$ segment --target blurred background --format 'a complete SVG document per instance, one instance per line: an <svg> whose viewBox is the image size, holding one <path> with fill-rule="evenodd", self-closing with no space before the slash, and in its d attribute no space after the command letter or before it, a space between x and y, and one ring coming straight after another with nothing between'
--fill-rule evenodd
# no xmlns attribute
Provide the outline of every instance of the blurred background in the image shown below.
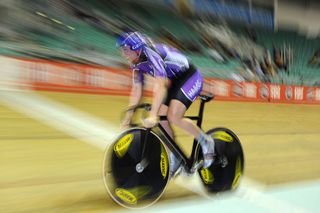
<svg viewBox="0 0 320 213"><path fill-rule="evenodd" d="M266 1L258 0L205 0L200 2L191 0L163 0L149 1L145 0L129 1L124 0L120 1L107 0L81 1L64 0L50 1L33 1L5 0L0 3L1 17L1 29L0 33L1 43L0 54L10 56L19 56L29 58L39 58L88 64L95 64L120 67L124 66L115 47L115 38L120 32L131 30L143 32L159 42L164 42L183 50L208 77L215 77L225 79L235 78L253 81L314 86L319 84L319 14L319 3L315 0Z"/></svg>
<svg viewBox="0 0 320 213"><path fill-rule="evenodd" d="M247 200L255 212L318 212L316 201L320 196L319 191L320 166L319 152L320 115L319 111L320 97L320 1L314 0L99 0L1 0L0 6L0 165L2 169L0 181L0 212L103 212L126 211L112 202L105 191L101 174L103 151L119 131L119 115L127 105L131 82L129 66L115 47L116 36L125 31L139 31L151 37L154 41L166 43L179 49L187 55L202 72L206 80L205 90L214 93L220 101L208 104L205 129L215 126L226 126L234 130L239 135L244 147L246 158L246 176L258 183L246 185L235 202L233 197L218 201L220 208L203 204L204 208L232 211L229 204L238 203L240 212L248 212ZM178 208L172 204L181 198L185 201L202 199L201 195L175 182L165 194L159 209L155 208L149 211L167 211L166 202L170 202L170 210ZM288 198L289 191L296 187L296 182L317 181L317 185L297 191L305 199L298 201L300 197ZM273 208L260 201L266 197L276 204ZM187 138L184 133L178 132L178 142ZM289 190L277 189L278 185L292 186ZM186 151L191 144L182 143ZM189 112L197 113L196 105ZM150 82L146 89L150 92ZM269 192L269 186L275 187ZM254 188L254 192L245 190Z"/></svg>

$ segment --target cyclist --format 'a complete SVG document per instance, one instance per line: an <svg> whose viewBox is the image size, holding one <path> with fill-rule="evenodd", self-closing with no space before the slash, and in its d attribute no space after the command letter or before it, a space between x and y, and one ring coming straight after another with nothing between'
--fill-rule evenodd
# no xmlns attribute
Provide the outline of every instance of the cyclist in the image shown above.
<svg viewBox="0 0 320 213"><path fill-rule="evenodd" d="M200 72L191 62L188 58L176 49L163 44L154 44L149 37L138 32L125 32L117 39L117 46L120 50L123 57L127 59L131 65L133 72L133 84L130 97L129 106L133 106L138 104L142 96L142 91L144 83L144 75L152 76L154 80L153 85L153 97L151 110L149 116L142 122L146 128L150 128L157 124L158 120L158 116L167 116L168 121L160 121L162 125L171 137L175 138L170 124L176 125L197 139L202 148L204 160L203 167L207 168L214 162L214 140L208 135L207 135L189 119L183 117L186 111L201 92L203 83L203 79ZM175 175L181 164L174 155L170 152L170 169L171 175ZM123 129L128 126L132 118L133 112L128 111L121 125Z"/></svg>

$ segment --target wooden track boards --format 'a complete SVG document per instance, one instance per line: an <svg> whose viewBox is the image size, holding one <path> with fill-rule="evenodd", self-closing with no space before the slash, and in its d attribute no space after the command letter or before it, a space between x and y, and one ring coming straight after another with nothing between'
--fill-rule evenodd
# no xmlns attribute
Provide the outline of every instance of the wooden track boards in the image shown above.
<svg viewBox="0 0 320 213"><path fill-rule="evenodd" d="M0 105L0 165L1 169L0 184L0 212L105 212L121 210L118 206L111 201L105 191L101 175L103 151L82 142L48 126L13 110L4 105ZM246 160L245 175L250 178L267 185L279 184L320 178L320 119L319 106L305 105L298 105L220 102L210 102L205 109L204 129L207 130L212 127L223 126L230 128L238 135L243 145ZM119 116L122 109L126 106L127 97L58 93L39 92L39 94L82 111L87 112L117 126L119 125ZM195 196L195 194L172 183L162 200L188 196ZM181 131L177 131L178 141L186 152L191 148L191 138ZM199 103L195 103L187 114L196 114Z"/></svg>

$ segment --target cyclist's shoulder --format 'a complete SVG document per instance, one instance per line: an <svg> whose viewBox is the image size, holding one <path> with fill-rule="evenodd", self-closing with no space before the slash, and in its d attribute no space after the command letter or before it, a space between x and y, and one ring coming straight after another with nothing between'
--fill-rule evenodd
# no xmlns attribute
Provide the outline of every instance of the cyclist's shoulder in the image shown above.
<svg viewBox="0 0 320 213"><path fill-rule="evenodd" d="M154 62L154 60L162 59L161 54L158 50L154 44L153 48L152 46L146 46L143 48L143 52L142 61L147 60L151 62Z"/></svg>
<svg viewBox="0 0 320 213"><path fill-rule="evenodd" d="M180 52L178 49L168 44L164 43L158 43L154 44L154 45L157 50L169 52Z"/></svg>

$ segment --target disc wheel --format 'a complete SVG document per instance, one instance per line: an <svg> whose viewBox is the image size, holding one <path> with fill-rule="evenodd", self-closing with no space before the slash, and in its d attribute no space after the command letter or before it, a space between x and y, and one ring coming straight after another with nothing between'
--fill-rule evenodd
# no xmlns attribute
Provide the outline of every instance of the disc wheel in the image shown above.
<svg viewBox="0 0 320 213"><path fill-rule="evenodd" d="M148 134L145 128L136 127L127 130L120 135L108 148L105 155L104 162L103 173L105 185L109 194L116 203L128 208L142 208L150 205L157 201L161 196L167 185L169 178L169 163L167 151L160 138L155 133L151 131Z"/></svg>
<svg viewBox="0 0 320 213"><path fill-rule="evenodd" d="M208 131L207 134L213 138L215 142L215 150L216 156L214 161L212 165L206 169L202 168L198 172L203 183L207 190L214 193L219 192L231 190L235 190L238 186L240 179L243 174L244 166L244 158L243 151L241 146L240 141L236 135L230 130L226 128L215 128ZM198 155L199 159L203 159L202 153L201 146L198 146Z"/></svg>

